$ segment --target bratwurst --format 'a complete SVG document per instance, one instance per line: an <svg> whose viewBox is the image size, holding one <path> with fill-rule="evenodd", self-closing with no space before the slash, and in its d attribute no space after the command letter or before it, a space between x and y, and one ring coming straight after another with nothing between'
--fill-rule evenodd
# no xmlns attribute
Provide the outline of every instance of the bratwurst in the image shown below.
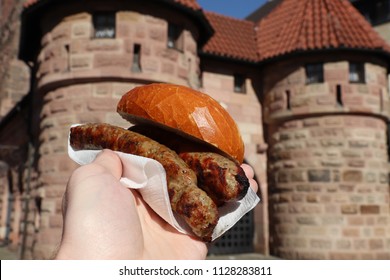
<svg viewBox="0 0 390 280"><path fill-rule="evenodd" d="M198 181L198 186L204 190L214 201L218 206L222 205L226 202L236 201L244 197L249 187L249 181L240 165L235 161L225 156L219 154L217 150L213 147L204 143L198 143L181 136L155 126L141 125L136 125L129 128L129 130L139 133L160 143L175 151L179 156L196 174Z"/></svg>
<svg viewBox="0 0 390 280"><path fill-rule="evenodd" d="M153 159L161 163L165 170L167 175L168 192L172 209L175 212L187 223L195 235L206 241L210 241L212 233L218 221L219 216L216 204L204 191L197 187L197 179L195 174L175 152L151 139L147 137L125 129L107 124L86 124L72 127L70 131L70 145L74 150L93 149L108 149L141 156Z"/></svg>

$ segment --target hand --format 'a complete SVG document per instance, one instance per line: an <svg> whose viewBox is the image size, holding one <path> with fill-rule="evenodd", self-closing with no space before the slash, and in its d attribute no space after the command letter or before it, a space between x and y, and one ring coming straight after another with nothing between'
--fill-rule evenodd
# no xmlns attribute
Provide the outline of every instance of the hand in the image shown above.
<svg viewBox="0 0 390 280"><path fill-rule="evenodd" d="M137 191L126 188L119 181L122 174L122 165L118 156L113 151L103 150L91 164L82 166L74 171L68 183L64 199L63 209L64 221L62 240L55 259L205 259L207 252L207 247L205 243L190 236L179 232L159 217L143 200ZM249 178L253 177L253 169L247 165L242 165ZM257 183L251 178L251 186L257 189Z"/></svg>

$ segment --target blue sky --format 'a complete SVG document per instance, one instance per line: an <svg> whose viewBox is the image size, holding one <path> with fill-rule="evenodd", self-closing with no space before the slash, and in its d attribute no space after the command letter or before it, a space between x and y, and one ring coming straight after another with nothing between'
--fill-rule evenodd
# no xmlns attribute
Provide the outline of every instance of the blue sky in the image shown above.
<svg viewBox="0 0 390 280"><path fill-rule="evenodd" d="M259 7L263 5L268 0L197 0L200 6L205 10L216 12L225 15L230 16L241 19L244 18Z"/></svg>

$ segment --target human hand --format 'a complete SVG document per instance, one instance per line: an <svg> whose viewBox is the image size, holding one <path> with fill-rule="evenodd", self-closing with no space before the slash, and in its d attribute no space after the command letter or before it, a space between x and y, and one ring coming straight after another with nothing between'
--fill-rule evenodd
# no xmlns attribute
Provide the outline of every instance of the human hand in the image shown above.
<svg viewBox="0 0 390 280"><path fill-rule="evenodd" d="M205 243L188 235L180 233L156 214L143 200L137 191L126 188L119 181L122 174L122 165L118 156L110 150L103 150L91 164L82 166L74 171L68 183L63 205L64 222L62 240L55 259L205 259L207 252L207 247ZM251 186L257 190L257 183L252 179L254 174L251 167L244 164L243 168L251 182Z"/></svg>

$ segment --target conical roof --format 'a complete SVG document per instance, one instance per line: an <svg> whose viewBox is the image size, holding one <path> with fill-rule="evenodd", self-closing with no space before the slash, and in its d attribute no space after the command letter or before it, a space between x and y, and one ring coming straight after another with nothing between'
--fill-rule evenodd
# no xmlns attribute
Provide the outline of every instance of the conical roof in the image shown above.
<svg viewBox="0 0 390 280"><path fill-rule="evenodd" d="M317 50L338 49L376 50L390 54L390 48L358 11L353 6L348 0L284 0L270 13L258 22L257 31L257 41L259 60L262 61L296 52Z"/></svg>

